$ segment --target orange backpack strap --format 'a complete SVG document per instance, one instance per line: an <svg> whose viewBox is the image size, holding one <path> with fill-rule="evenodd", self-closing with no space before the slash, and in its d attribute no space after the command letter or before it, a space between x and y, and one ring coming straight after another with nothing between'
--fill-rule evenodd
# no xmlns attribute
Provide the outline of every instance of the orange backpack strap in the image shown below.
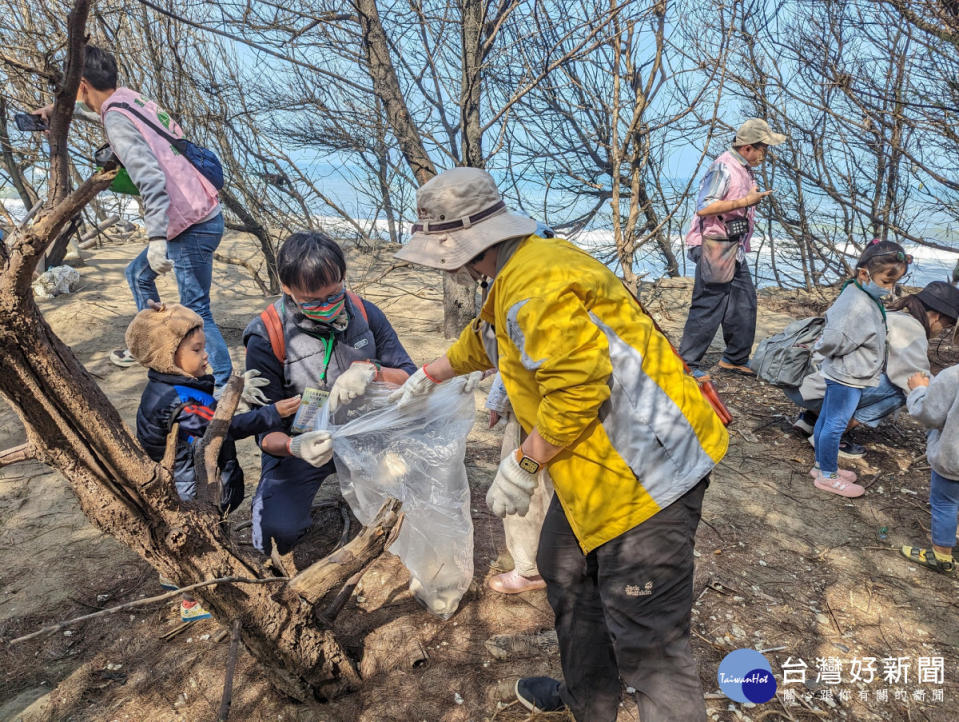
<svg viewBox="0 0 959 722"><path fill-rule="evenodd" d="M282 323L275 305L272 304L261 313L260 317L263 322L266 329L271 347L275 356L281 364L285 363L285 338L283 332Z"/></svg>
<svg viewBox="0 0 959 722"><path fill-rule="evenodd" d="M369 324L368 312L361 297L352 291L348 290L346 292L352 304L360 313L365 321Z"/></svg>

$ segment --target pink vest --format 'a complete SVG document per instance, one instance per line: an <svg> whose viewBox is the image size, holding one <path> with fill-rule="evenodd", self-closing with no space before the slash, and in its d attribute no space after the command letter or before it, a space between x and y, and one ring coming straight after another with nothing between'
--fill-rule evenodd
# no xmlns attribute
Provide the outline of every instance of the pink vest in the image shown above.
<svg viewBox="0 0 959 722"><path fill-rule="evenodd" d="M724 214L705 216L694 215L685 240L687 247L701 246L703 237L714 239L725 239L727 235L725 230L724 221L747 217L749 228L742 241L745 252L750 252L750 240L755 226L755 205L747 208L733 210ZM730 175L729 187L721 200L728 200L742 198L748 194L755 182L748 169L731 151L726 151L715 160L713 165L722 164L726 167Z"/></svg>
<svg viewBox="0 0 959 722"><path fill-rule="evenodd" d="M191 226L205 219L218 204L218 193L211 183L183 156L165 140L131 113L122 108L115 108L113 112L120 112L130 119L149 145L166 178L166 190L169 200L167 239L173 239ZM102 119L114 103L123 102L135 107L147 118L165 128L169 134L177 138L183 137L183 132L176 122L154 102L146 100L138 93L130 89L121 87L114 92L101 108Z"/></svg>

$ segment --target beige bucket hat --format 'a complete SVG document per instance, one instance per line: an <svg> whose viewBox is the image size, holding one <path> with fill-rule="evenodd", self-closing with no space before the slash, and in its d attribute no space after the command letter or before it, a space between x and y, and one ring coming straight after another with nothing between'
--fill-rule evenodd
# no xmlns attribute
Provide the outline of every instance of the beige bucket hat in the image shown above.
<svg viewBox="0 0 959 722"><path fill-rule="evenodd" d="M500 195L492 176L484 170L464 167L449 170L437 175L417 190L418 221L412 225L412 236L405 247L395 254L395 258L439 269L451 271L461 267L488 248L507 239L531 235L536 229L536 222L529 218L510 213Z"/></svg>
<svg viewBox="0 0 959 722"><path fill-rule="evenodd" d="M766 121L760 118L750 118L743 123L738 130L735 137L734 146L752 145L758 143L762 143L769 146L773 146L781 144L786 140L787 136L783 134L773 132Z"/></svg>

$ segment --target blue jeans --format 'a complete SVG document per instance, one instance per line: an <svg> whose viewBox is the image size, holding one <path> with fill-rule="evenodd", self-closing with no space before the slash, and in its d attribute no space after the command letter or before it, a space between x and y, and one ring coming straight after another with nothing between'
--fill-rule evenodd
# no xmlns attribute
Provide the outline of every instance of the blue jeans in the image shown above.
<svg viewBox="0 0 959 722"><path fill-rule="evenodd" d="M936 472L932 470L930 484L931 534L933 545L951 548L956 544L957 518L959 511L959 480L953 480L943 477Z"/></svg>
<svg viewBox="0 0 959 722"><path fill-rule="evenodd" d="M817 464L824 474L835 473L838 469L838 454L841 438L854 414L862 396L863 389L848 386L826 378L826 391L821 410L814 429L815 456Z"/></svg>
<svg viewBox="0 0 959 722"><path fill-rule="evenodd" d="M878 387L863 387L859 404L852 418L865 426L872 428L877 427L883 419L905 404L905 396L901 390L890 381L887 375L882 373ZM818 414L821 410L823 399L804 400L797 387L788 387L783 389L788 398L801 407Z"/></svg>
<svg viewBox="0 0 959 722"><path fill-rule="evenodd" d="M180 303L194 311L203 319L207 350L217 386L225 385L232 372L232 363L227 345L213 318L210 303L213 255L222 238L224 227L223 214L219 214L211 220L193 225L168 242L168 257L174 264L173 271L177 282ZM155 282L157 275L147 262L147 249L144 249L126 268L125 274L139 312L146 308L148 300L160 301Z"/></svg>

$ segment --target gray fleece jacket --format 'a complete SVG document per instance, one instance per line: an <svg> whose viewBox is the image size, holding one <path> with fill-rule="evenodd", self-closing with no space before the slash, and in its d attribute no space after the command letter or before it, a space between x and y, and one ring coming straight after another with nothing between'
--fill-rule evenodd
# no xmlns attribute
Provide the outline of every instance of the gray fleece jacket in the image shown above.
<svg viewBox="0 0 959 722"><path fill-rule="evenodd" d="M927 439L927 458L932 468L940 475L948 479L959 481L959 364L941 371L931 382L928 387L920 386L911 391L907 399L907 407L911 415L930 430Z"/></svg>
<svg viewBox="0 0 959 722"><path fill-rule="evenodd" d="M918 371L929 373L928 344L923 325L905 311L887 313L887 359L885 372L890 382L902 390L905 395L909 395L908 378ZM798 390L806 401L824 398L826 387L825 379L819 369L823 358L816 352L813 356L813 362L817 370L804 378Z"/></svg>
<svg viewBox="0 0 959 722"><path fill-rule="evenodd" d="M139 191L143 204L145 229L150 240L167 240L169 199L166 189L166 177L155 155L132 121L122 113L108 111L103 119L104 127L110 145ZM90 120L100 120L97 114L79 108L76 114ZM221 212L218 204L201 222L209 221Z"/></svg>
<svg viewBox="0 0 959 722"><path fill-rule="evenodd" d="M872 297L853 283L849 283L825 314L826 325L813 350L822 355L821 373L827 378L848 386L860 388L878 386L886 355L886 326L882 310Z"/></svg>

